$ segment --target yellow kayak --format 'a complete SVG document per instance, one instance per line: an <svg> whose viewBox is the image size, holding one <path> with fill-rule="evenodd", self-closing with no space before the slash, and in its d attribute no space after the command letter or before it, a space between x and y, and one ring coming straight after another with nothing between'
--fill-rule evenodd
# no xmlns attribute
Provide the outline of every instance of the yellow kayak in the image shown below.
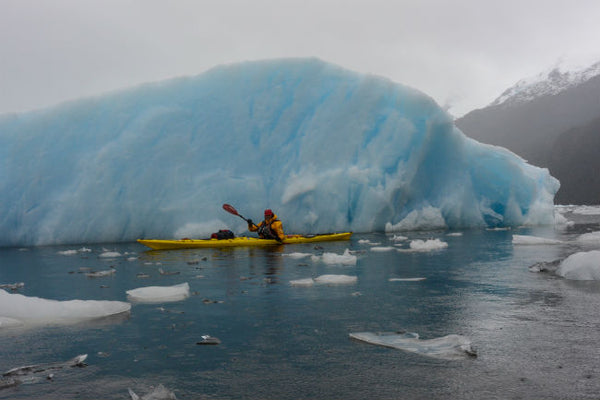
<svg viewBox="0 0 600 400"><path fill-rule="evenodd" d="M137 241L142 244L155 250L165 250L195 248L212 248L231 247L262 246L279 245L280 243L275 240L269 239L262 239L251 237L237 237L232 239L187 239L171 240L149 239L138 239ZM287 235L282 244L312 243L316 242L346 240L350 239L352 232L346 232L342 233L333 233L309 235Z"/></svg>

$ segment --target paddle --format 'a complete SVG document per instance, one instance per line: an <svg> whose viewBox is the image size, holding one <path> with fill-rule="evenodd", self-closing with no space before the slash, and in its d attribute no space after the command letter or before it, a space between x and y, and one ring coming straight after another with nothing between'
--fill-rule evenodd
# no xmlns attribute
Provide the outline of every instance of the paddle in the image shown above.
<svg viewBox="0 0 600 400"><path fill-rule="evenodd" d="M238 213L238 211L232 206L228 204L223 204L223 206L222 206L224 210L234 215L238 216L243 219L247 222L249 222L250 221Z"/></svg>

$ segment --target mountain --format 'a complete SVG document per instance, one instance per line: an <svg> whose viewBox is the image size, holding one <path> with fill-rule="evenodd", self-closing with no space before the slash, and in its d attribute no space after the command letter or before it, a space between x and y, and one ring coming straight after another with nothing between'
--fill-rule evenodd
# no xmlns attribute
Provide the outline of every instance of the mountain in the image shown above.
<svg viewBox="0 0 600 400"><path fill-rule="evenodd" d="M532 79L523 80L507 90L486 108L472 111L456 121L456 125L467 135L481 142L505 147L526 159L532 164L548 168L551 174L561 181L561 188L555 198L555 202L562 204L600 204L600 183L595 176L600 169L600 157L592 151L599 148L585 149L583 144L593 142L600 134L596 121L600 116L600 62L586 68L574 71L563 71L559 68L555 68Z"/></svg>

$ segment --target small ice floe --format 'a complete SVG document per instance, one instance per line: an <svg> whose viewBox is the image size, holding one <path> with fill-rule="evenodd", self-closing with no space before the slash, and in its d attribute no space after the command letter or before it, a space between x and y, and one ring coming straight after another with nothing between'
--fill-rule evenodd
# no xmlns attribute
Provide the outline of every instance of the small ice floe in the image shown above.
<svg viewBox="0 0 600 400"><path fill-rule="evenodd" d="M450 360L476 356L476 351L472 348L470 340L464 336L453 334L438 338L426 340L420 340L418 333L396 333L386 332L382 333L378 332L360 332L358 333L350 333L350 338L372 344L411 352L426 356Z"/></svg>
<svg viewBox="0 0 600 400"><path fill-rule="evenodd" d="M160 384L150 392L140 398L130 387L128 390L131 400L177 400L175 394L167 389L161 384Z"/></svg>
<svg viewBox="0 0 600 400"><path fill-rule="evenodd" d="M395 242L404 241L408 240L408 237L394 234L390 239L390 240Z"/></svg>
<svg viewBox="0 0 600 400"><path fill-rule="evenodd" d="M77 250L71 249L72 250L58 251L57 254L68 256L74 255L78 254Z"/></svg>
<svg viewBox="0 0 600 400"><path fill-rule="evenodd" d="M311 256L312 261L315 262L321 261L327 264L352 265L356 265L357 260L357 256L352 254L349 249L346 249L342 255L339 255L335 253L325 253L321 256L314 256L316 255Z"/></svg>
<svg viewBox="0 0 600 400"><path fill-rule="evenodd" d="M315 283L319 284L334 285L338 285L353 284L357 282L357 276L342 275L330 274L325 274L314 278Z"/></svg>
<svg viewBox="0 0 600 400"><path fill-rule="evenodd" d="M338 285L353 284L357 282L357 276L341 275L330 274L326 274L315 278L308 278L289 281L291 286L302 287L307 287L315 285L313 284L334 285Z"/></svg>
<svg viewBox="0 0 600 400"><path fill-rule="evenodd" d="M4 317L0 316L0 329L4 328L8 328L15 327L23 326L23 322L19 320L7 317Z"/></svg>
<svg viewBox="0 0 600 400"><path fill-rule="evenodd" d="M283 256L288 257L294 259L300 259L312 256L312 255L313 254L309 253L293 252L295 253L291 253L283 254Z"/></svg>
<svg viewBox="0 0 600 400"><path fill-rule="evenodd" d="M191 296L188 282L171 286L156 286L142 287L126 291L129 300L132 301L142 303L151 303L174 302L183 300Z"/></svg>
<svg viewBox="0 0 600 400"><path fill-rule="evenodd" d="M370 251L377 252L386 252L395 250L398 248L391 246L376 246L370 248Z"/></svg>
<svg viewBox="0 0 600 400"><path fill-rule="evenodd" d="M576 206L573 210L573 214L586 215L600 215L600 206L593 206L584 205L580 206Z"/></svg>
<svg viewBox="0 0 600 400"><path fill-rule="evenodd" d="M306 287L315 285L314 284L314 280L311 278L304 278L306 279L302 279L292 280L290 281L290 285L293 286Z"/></svg>
<svg viewBox="0 0 600 400"><path fill-rule="evenodd" d="M0 289L0 317L13 319L25 325L38 325L45 324L56 325L73 324L88 320L111 316L129 312L131 307L129 303L118 301L80 300L73 300L61 301L45 299L37 297L30 297L19 294L12 294Z"/></svg>
<svg viewBox="0 0 600 400"><path fill-rule="evenodd" d="M418 239L416 240L412 240L409 245L409 249L397 249L397 251L404 252L426 252L444 249L448 247L447 243L442 241L439 239L434 239L422 240Z"/></svg>
<svg viewBox="0 0 600 400"><path fill-rule="evenodd" d="M529 271L532 272L555 272L562 261L563 260L559 259L557 260L546 262L539 262L534 264L529 267Z"/></svg>
<svg viewBox="0 0 600 400"><path fill-rule="evenodd" d="M415 277L411 278L389 278L388 281L393 282L414 282L426 280L426 278L424 277Z"/></svg>
<svg viewBox="0 0 600 400"><path fill-rule="evenodd" d="M77 250L73 249L62 251L57 252L57 254L68 256L76 255L80 253L88 253L92 251L92 250L88 248L83 247Z"/></svg>
<svg viewBox="0 0 600 400"><path fill-rule="evenodd" d="M506 231L511 230L511 227L495 227L491 228L486 228L486 231Z"/></svg>
<svg viewBox="0 0 600 400"><path fill-rule="evenodd" d="M135 256L137 257L129 257L128 256L127 261L131 262L135 261L139 259L139 257Z"/></svg>
<svg viewBox="0 0 600 400"><path fill-rule="evenodd" d="M568 220L564 215L559 212L554 213L555 221L555 225L558 226L565 226L567 227L574 226L576 222Z"/></svg>
<svg viewBox="0 0 600 400"><path fill-rule="evenodd" d="M8 284L0 284L0 289L8 289L12 291L15 291L19 289L20 288L24 287L24 282L18 282L20 283Z"/></svg>
<svg viewBox="0 0 600 400"><path fill-rule="evenodd" d="M84 355L79 355L65 362L56 362L44 364L39 364L20 367L14 368L3 373L2 376L20 376L43 372L60 369L67 367L83 367L87 366L84 362L87 358L88 354L82 354Z"/></svg>
<svg viewBox="0 0 600 400"><path fill-rule="evenodd" d="M171 275L177 275L181 273L178 271L165 271L161 268L158 269L160 275L166 276Z"/></svg>
<svg viewBox="0 0 600 400"><path fill-rule="evenodd" d="M579 252L571 255L562 261L556 271L556 274L570 280L600 280L600 250L593 250L595 251L583 252Z"/></svg>
<svg viewBox="0 0 600 400"><path fill-rule="evenodd" d="M455 237L459 237L463 236L463 233L461 232L451 232L453 233L449 233L445 236Z"/></svg>
<svg viewBox="0 0 600 400"><path fill-rule="evenodd" d="M578 237L577 236L576 242L582 245L589 246L600 246L600 231L594 231L596 232L591 232L583 234Z"/></svg>
<svg viewBox="0 0 600 400"><path fill-rule="evenodd" d="M549 245L562 244L563 242L559 240L533 236L524 235L520 235L514 234L512 241L513 245Z"/></svg>
<svg viewBox="0 0 600 400"><path fill-rule="evenodd" d="M99 256L97 257L104 258L117 258L122 256L122 254L118 252L114 251L104 251L103 253L99 254Z"/></svg>
<svg viewBox="0 0 600 400"><path fill-rule="evenodd" d="M213 337L209 335L202 335L200 341L195 344L200 345L217 345L221 343L221 340L215 337Z"/></svg>
<svg viewBox="0 0 600 400"><path fill-rule="evenodd" d="M374 246L378 246L382 244L379 242L371 242L370 240L366 239L361 239L357 242L360 244Z"/></svg>
<svg viewBox="0 0 600 400"><path fill-rule="evenodd" d="M97 278L111 276L115 274L116 273L116 269L112 268L112 269L94 272L92 272L86 273L86 276L92 278Z"/></svg>

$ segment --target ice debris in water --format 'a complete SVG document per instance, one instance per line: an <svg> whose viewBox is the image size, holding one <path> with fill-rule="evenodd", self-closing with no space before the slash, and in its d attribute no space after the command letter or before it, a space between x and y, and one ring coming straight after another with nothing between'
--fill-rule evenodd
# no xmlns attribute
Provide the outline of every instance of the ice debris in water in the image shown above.
<svg viewBox="0 0 600 400"><path fill-rule="evenodd" d="M291 253L283 254L283 256L289 257L295 259L300 259L312 256L312 255L313 254L309 253L293 252L295 253Z"/></svg>
<svg viewBox="0 0 600 400"><path fill-rule="evenodd" d="M587 246L600 246L600 231L594 231L596 232L591 232L583 234L580 235L576 240L578 243Z"/></svg>
<svg viewBox="0 0 600 400"><path fill-rule="evenodd" d="M524 235L520 235L514 234L511 242L515 245L549 245L562 244L563 242L559 240L533 236Z"/></svg>
<svg viewBox="0 0 600 400"><path fill-rule="evenodd" d="M93 272L90 272L86 273L86 276L91 278L95 278L111 276L115 274L116 273L116 269L111 269L107 270Z"/></svg>
<svg viewBox="0 0 600 400"><path fill-rule="evenodd" d="M121 253L113 251L105 251L99 255L99 257L104 258L117 258L122 256Z"/></svg>
<svg viewBox="0 0 600 400"><path fill-rule="evenodd" d="M129 300L132 301L142 303L151 303L174 302L184 300L190 296L190 290L188 282L171 286L154 286L142 287L126 291Z"/></svg>
<svg viewBox="0 0 600 400"><path fill-rule="evenodd" d="M388 281L393 282L414 282L426 280L426 278L424 277L417 277L413 278L389 278Z"/></svg>
<svg viewBox="0 0 600 400"><path fill-rule="evenodd" d="M448 244L444 242L439 239L433 239L423 240L417 239L411 241L408 249L398 249L398 251L405 252L425 252L439 250L447 248Z"/></svg>
<svg viewBox="0 0 600 400"><path fill-rule="evenodd" d="M150 392L140 398L130 387L128 390L131 400L175 400L177 399L174 393L165 388L162 384L160 384Z"/></svg>
<svg viewBox="0 0 600 400"><path fill-rule="evenodd" d="M513 226L554 222L553 198L560 184L544 169L533 166L507 149L475 142L455 127L452 117L424 93L381 77L350 71L314 58L256 61L220 66L196 76L150 84L30 112L0 116L1 145L0 150L0 246L131 241L143 236L170 237L188 225L205 226L194 233L210 235L218 205L224 202L244 204L253 199L243 214L259 216L267 202L284 221L287 231L297 233L341 231L368 232L482 226ZM234 221L230 230L245 230L245 222ZM268 154L271 169L263 162ZM35 179L43 171L45 179Z"/></svg>
<svg viewBox="0 0 600 400"><path fill-rule="evenodd" d="M353 284L357 282L357 278L358 277L354 276L335 274L326 274L313 278L308 278L289 281L292 286L311 286L315 284L332 285L342 285Z"/></svg>
<svg viewBox="0 0 600 400"><path fill-rule="evenodd" d="M123 313L130 311L131 305L125 302L117 301L83 300L74 300L60 301L26 296L19 294L12 294L0 289L0 326L3 325L2 321L8 325L14 326L18 320L21 324L33 325L42 324L71 324L91 319L100 318Z"/></svg>
<svg viewBox="0 0 600 400"><path fill-rule="evenodd" d="M457 359L476 356L476 352L473 348L469 339L463 336L454 334L432 339L424 340L419 339L418 333L364 332L357 333L350 333L350 337L353 339L376 345L398 349L431 357L445 359Z"/></svg>
<svg viewBox="0 0 600 400"><path fill-rule="evenodd" d="M375 246L370 248L370 251L375 252L384 252L393 251L397 249L396 247L390 246Z"/></svg>
<svg viewBox="0 0 600 400"><path fill-rule="evenodd" d="M556 271L556 274L570 280L600 280L600 250L593 250L595 251L583 252L579 252L571 255L562 261Z"/></svg>
<svg viewBox="0 0 600 400"><path fill-rule="evenodd" d="M321 261L327 264L352 265L356 265L357 260L357 256L350 253L350 249L346 249L342 255L334 253L327 252L320 256L315 255L311 256L311 261L316 262Z"/></svg>

